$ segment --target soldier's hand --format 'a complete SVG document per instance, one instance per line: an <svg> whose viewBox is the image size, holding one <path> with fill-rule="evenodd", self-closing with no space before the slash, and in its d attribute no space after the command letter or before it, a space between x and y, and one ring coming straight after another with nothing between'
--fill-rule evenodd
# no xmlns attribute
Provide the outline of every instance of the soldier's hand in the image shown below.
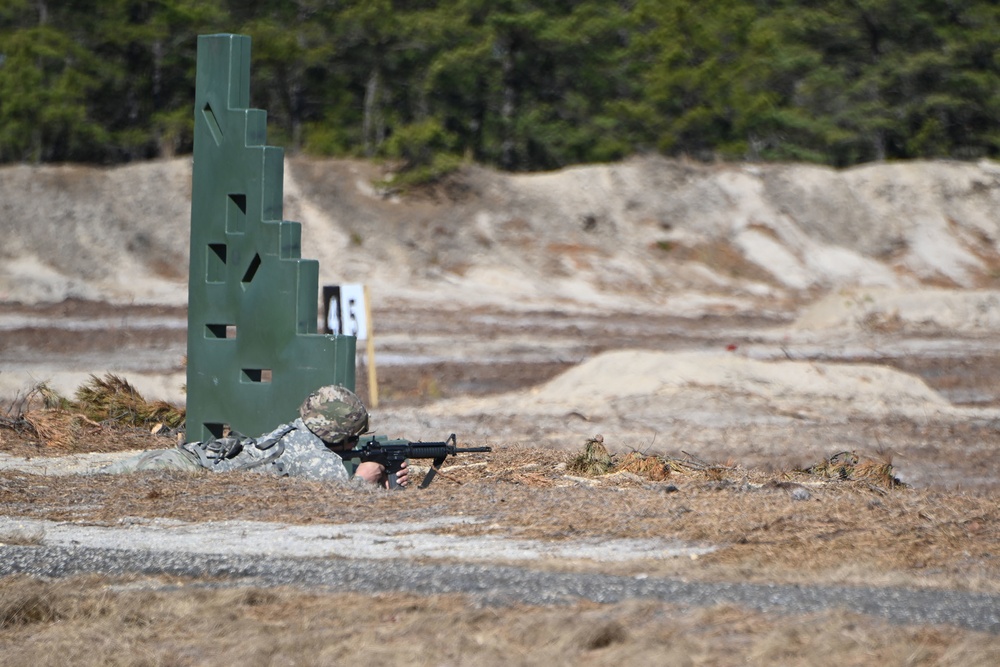
<svg viewBox="0 0 1000 667"><path fill-rule="evenodd" d="M370 483L387 488L388 488L388 478L384 466L376 462L370 461L365 461L358 466L355 472L355 476L361 478ZM401 468L396 475L399 486L404 487L408 485L409 475L408 462L404 461Z"/></svg>
<svg viewBox="0 0 1000 667"><path fill-rule="evenodd" d="M401 465L401 469L397 473L396 478L398 483L400 487L407 487L409 480L409 474L408 461L404 460ZM388 481L386 478L386 485L388 485Z"/></svg>
<svg viewBox="0 0 1000 667"><path fill-rule="evenodd" d="M359 464L355 472L355 477L359 477L372 484L380 485L384 476L384 466L374 461L366 461Z"/></svg>

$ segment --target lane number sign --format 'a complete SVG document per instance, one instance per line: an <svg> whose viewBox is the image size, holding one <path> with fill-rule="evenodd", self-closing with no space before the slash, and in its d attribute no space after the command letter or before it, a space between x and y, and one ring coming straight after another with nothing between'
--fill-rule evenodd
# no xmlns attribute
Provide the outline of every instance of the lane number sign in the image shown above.
<svg viewBox="0 0 1000 667"><path fill-rule="evenodd" d="M323 293L325 316L325 333L339 334L356 336L360 340L366 340L368 336L368 327L366 317L365 292L363 285L359 284L324 285Z"/></svg>

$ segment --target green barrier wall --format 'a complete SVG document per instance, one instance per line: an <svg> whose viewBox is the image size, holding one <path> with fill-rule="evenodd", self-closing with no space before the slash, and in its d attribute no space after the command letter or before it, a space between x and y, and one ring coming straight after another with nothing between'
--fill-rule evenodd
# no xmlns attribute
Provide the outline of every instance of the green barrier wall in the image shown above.
<svg viewBox="0 0 1000 667"><path fill-rule="evenodd" d="M329 383L355 388L355 337L317 334L318 261L301 259L301 223L282 220L283 182L283 149L266 145L266 111L249 108L250 64L250 37L224 34L198 37L188 316L187 377L187 440L192 441L218 436L227 427L254 437L296 417L299 404L313 390Z"/></svg>

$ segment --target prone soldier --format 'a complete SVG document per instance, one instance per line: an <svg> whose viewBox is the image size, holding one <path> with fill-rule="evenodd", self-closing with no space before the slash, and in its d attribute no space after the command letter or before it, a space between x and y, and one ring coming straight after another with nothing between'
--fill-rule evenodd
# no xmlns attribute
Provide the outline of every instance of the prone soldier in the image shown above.
<svg viewBox="0 0 1000 667"><path fill-rule="evenodd" d="M331 481L343 483L359 482L388 487L390 479L385 463L371 460L356 460L347 453L368 428L369 416L363 404L354 393L343 387L331 385L323 387L312 393L301 405L297 419L255 439L235 433L205 442L186 443L171 449L153 450L100 469L95 473L117 473L161 469L229 471L251 470L284 476L295 476L317 481ZM405 487L409 480L409 468L404 460L394 475L394 485Z"/></svg>

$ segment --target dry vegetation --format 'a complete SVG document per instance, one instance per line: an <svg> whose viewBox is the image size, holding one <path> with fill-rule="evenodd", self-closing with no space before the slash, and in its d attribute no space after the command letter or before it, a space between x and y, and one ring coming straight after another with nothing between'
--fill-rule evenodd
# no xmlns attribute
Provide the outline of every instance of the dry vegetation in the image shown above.
<svg viewBox="0 0 1000 667"><path fill-rule="evenodd" d="M93 376L76 391L76 400L67 399L44 384L39 384L14 399L0 416L0 450L20 456L53 455L84 451L122 451L153 448L150 436L173 436L184 427L184 410L163 401L147 401L125 378L109 373L102 377Z"/></svg>
<svg viewBox="0 0 1000 667"><path fill-rule="evenodd" d="M693 610L650 601L632 601L611 605L478 607L461 596L367 595L299 591L290 589L217 589L195 582L172 579L111 579L85 576L54 583L14 576L0 581L0 646L4 665L40 667L51 665L321 665L344 664L417 665L612 665L645 664L696 665L861 665L882 664L984 666L997 664L996 637L979 633L919 627L900 627L841 612L808 615L794 619L724 606Z"/></svg>
<svg viewBox="0 0 1000 667"><path fill-rule="evenodd" d="M695 458L664 459L635 452L612 456L597 436L573 454L511 445L453 460L429 489L379 493L253 473L213 474L146 472L127 476L42 476L8 470L0 473L0 504L8 515L112 525L127 516L202 521L248 518L291 523L418 520L458 514L480 520L439 529L460 534L496 534L548 540L662 537L719 545L719 550L702 556L617 564L542 560L533 567L679 577L692 580L902 586L1000 592L1000 515L996 495L909 489L897 482L887 459L844 451L800 470L763 471ZM216 588L205 580L81 578L55 582L24 577L0 579L0 647L4 664L157 665L248 664L470 664L715 664L859 665L874 664L993 665L1000 656L997 637L963 630L897 626L840 612L788 618L726 606L693 610L645 600L609 605L482 607L461 596L362 595L283 589ZM0 421L0 453L54 458L70 453L170 447L173 429L154 417L143 422L85 413L86 395L70 403L39 391ZM44 534L0 534L2 544L43 544ZM92 384L114 394L115 382ZM123 414L144 413L135 405Z"/></svg>
<svg viewBox="0 0 1000 667"><path fill-rule="evenodd" d="M375 494L296 479L271 477L250 472L223 475L151 472L130 475L124 485L117 476L43 476L8 470L0 474L0 501L10 515L113 525L126 516L202 521L246 518L293 523L416 520L456 514L481 520L441 530L470 534L493 533L548 540L665 537L723 546L696 561L676 559L634 565L642 571L700 579L813 583L902 584L1000 592L1000 513L995 495L907 489L893 477L891 461L843 452L801 470L760 471L731 463L711 463L692 457L665 459L632 452L620 457L609 454L598 435L575 454L510 445L496 447L492 453L467 455L452 461L429 489ZM172 438L112 422L88 424L78 438L61 438L57 448L31 429L38 420L9 418L0 425L0 451L38 457L80 452L170 447ZM601 568L603 564L543 563L546 567ZM69 419L77 413L64 409L58 413ZM10 543L24 536L0 536Z"/></svg>
<svg viewBox="0 0 1000 667"><path fill-rule="evenodd" d="M476 533L556 541L648 536L707 543L718 550L693 558L619 564L541 560L530 567L702 580L864 586L903 586L1000 593L1000 508L995 487L977 481L977 491L914 489L897 484L891 460L874 451L839 451L908 444L913 465L940 466L967 481L979 470L991 485L996 427L976 424L881 420L856 427L876 436L858 439L832 436L821 422L772 445L773 429L722 435L712 452L685 446L705 458L727 457L735 439L760 440L751 461L706 460L680 451L675 459L645 456L641 452L610 454L598 441L559 443L562 451L494 441L492 454L461 456L426 490L370 492L242 472L229 475L147 472L122 477L51 476L0 470L0 514L117 526L123 517L164 517L195 522L242 518L285 522L417 521L446 515L480 520L438 529L475 535ZM562 292L542 289L536 306L544 317L510 318L511 330L534 342L570 338L576 351L527 363L474 362L475 353L456 354L446 362L397 369L381 388L386 403L420 405L438 398L520 390L551 378L571 365L569 360L608 349L686 349L754 341L752 333L787 321L812 294L785 290L773 268L750 262L726 226L720 239L714 221L752 219L752 231L778 243L781 238L816 239L820 247L843 247L789 227L789 211L887 204L879 222L901 225L917 200L927 167L891 165L903 189L885 188L885 198L837 194L851 190L806 169L793 177L800 185L762 207L755 191L743 194L707 183L711 174L659 163L638 171L627 198L617 191L591 191L593 172L573 169L540 196L486 172L404 206L341 185L356 181L356 163L290 162L303 205L329 214L309 221L305 227L324 231L309 245L323 266L341 267L337 219L355 226L344 230L365 278L384 294L394 293L400 276L422 276L427 264L468 277L469 290L495 295L491 279L476 284L474 268L503 268L539 285L572 277L608 296L717 290L720 276L778 288L758 298L741 286L695 320L654 312L566 317ZM78 577L54 582L21 576L0 578L0 665L545 664L1000 665L998 637L949 627L895 627L875 618L837 612L792 617L754 612L728 605L694 610L659 602L492 607L458 596L372 595L251 588L233 582L166 578ZM189 212L161 184L190 182L188 162L162 163L152 177L124 187L139 199L109 228L107 204L119 189L102 185L77 193L72 238L54 248L51 234L38 233L36 220L65 221L65 213L53 207L26 217L21 256L53 262L82 291L103 298L126 295L130 306L67 299L57 304L0 304L6 312L45 320L0 335L0 356L33 364L48 374L89 355L89 368L177 371L184 344L183 328L125 326L125 323L166 316L183 320L184 306L133 305L135 293L153 293L142 275L104 271L148 268L167 256L173 278L183 263ZM180 413L169 406L147 403L120 377L95 378L70 399L56 396L42 387L0 409L0 454L57 462L74 453L141 450L174 446ZM378 314L380 334L410 340L415 331L477 347L494 337L495 299L401 309L402 297ZM957 243L981 260L979 285L997 286L997 257L975 220L993 220L992 201L967 201L968 219L952 224L950 237L939 236L935 214L955 207L931 198L926 217L932 225L902 225L909 231L877 259L909 282L907 263L918 243ZM935 389L969 389L996 399L997 354L973 346L960 357L890 354L877 361L922 376ZM94 269L85 260L111 227L158 239L152 259L146 251L124 253ZM859 328L876 337L898 336L905 322L895 313L868 315ZM0 533L0 550L46 544L40 528ZM48 323L63 317L121 323L82 332ZM777 449L794 450L801 443L810 448L794 469L767 457ZM468 211L486 210L493 223L468 231ZM7 195L63 205L66 198L31 196L31 187ZM46 273L18 277L30 290L42 290ZM822 283L839 284L824 266L806 266ZM633 211L622 218L595 218L596 209ZM432 296L438 283L421 281L406 287ZM949 176L944 192L961 192L964 176ZM949 276L923 277L924 284L955 285ZM446 210L439 200L467 202L466 210ZM808 189L834 198L827 203L801 194ZM845 247L869 257L856 238ZM183 303L183 281L176 282L178 303ZM359 393L365 394L365 374L359 374Z"/></svg>

